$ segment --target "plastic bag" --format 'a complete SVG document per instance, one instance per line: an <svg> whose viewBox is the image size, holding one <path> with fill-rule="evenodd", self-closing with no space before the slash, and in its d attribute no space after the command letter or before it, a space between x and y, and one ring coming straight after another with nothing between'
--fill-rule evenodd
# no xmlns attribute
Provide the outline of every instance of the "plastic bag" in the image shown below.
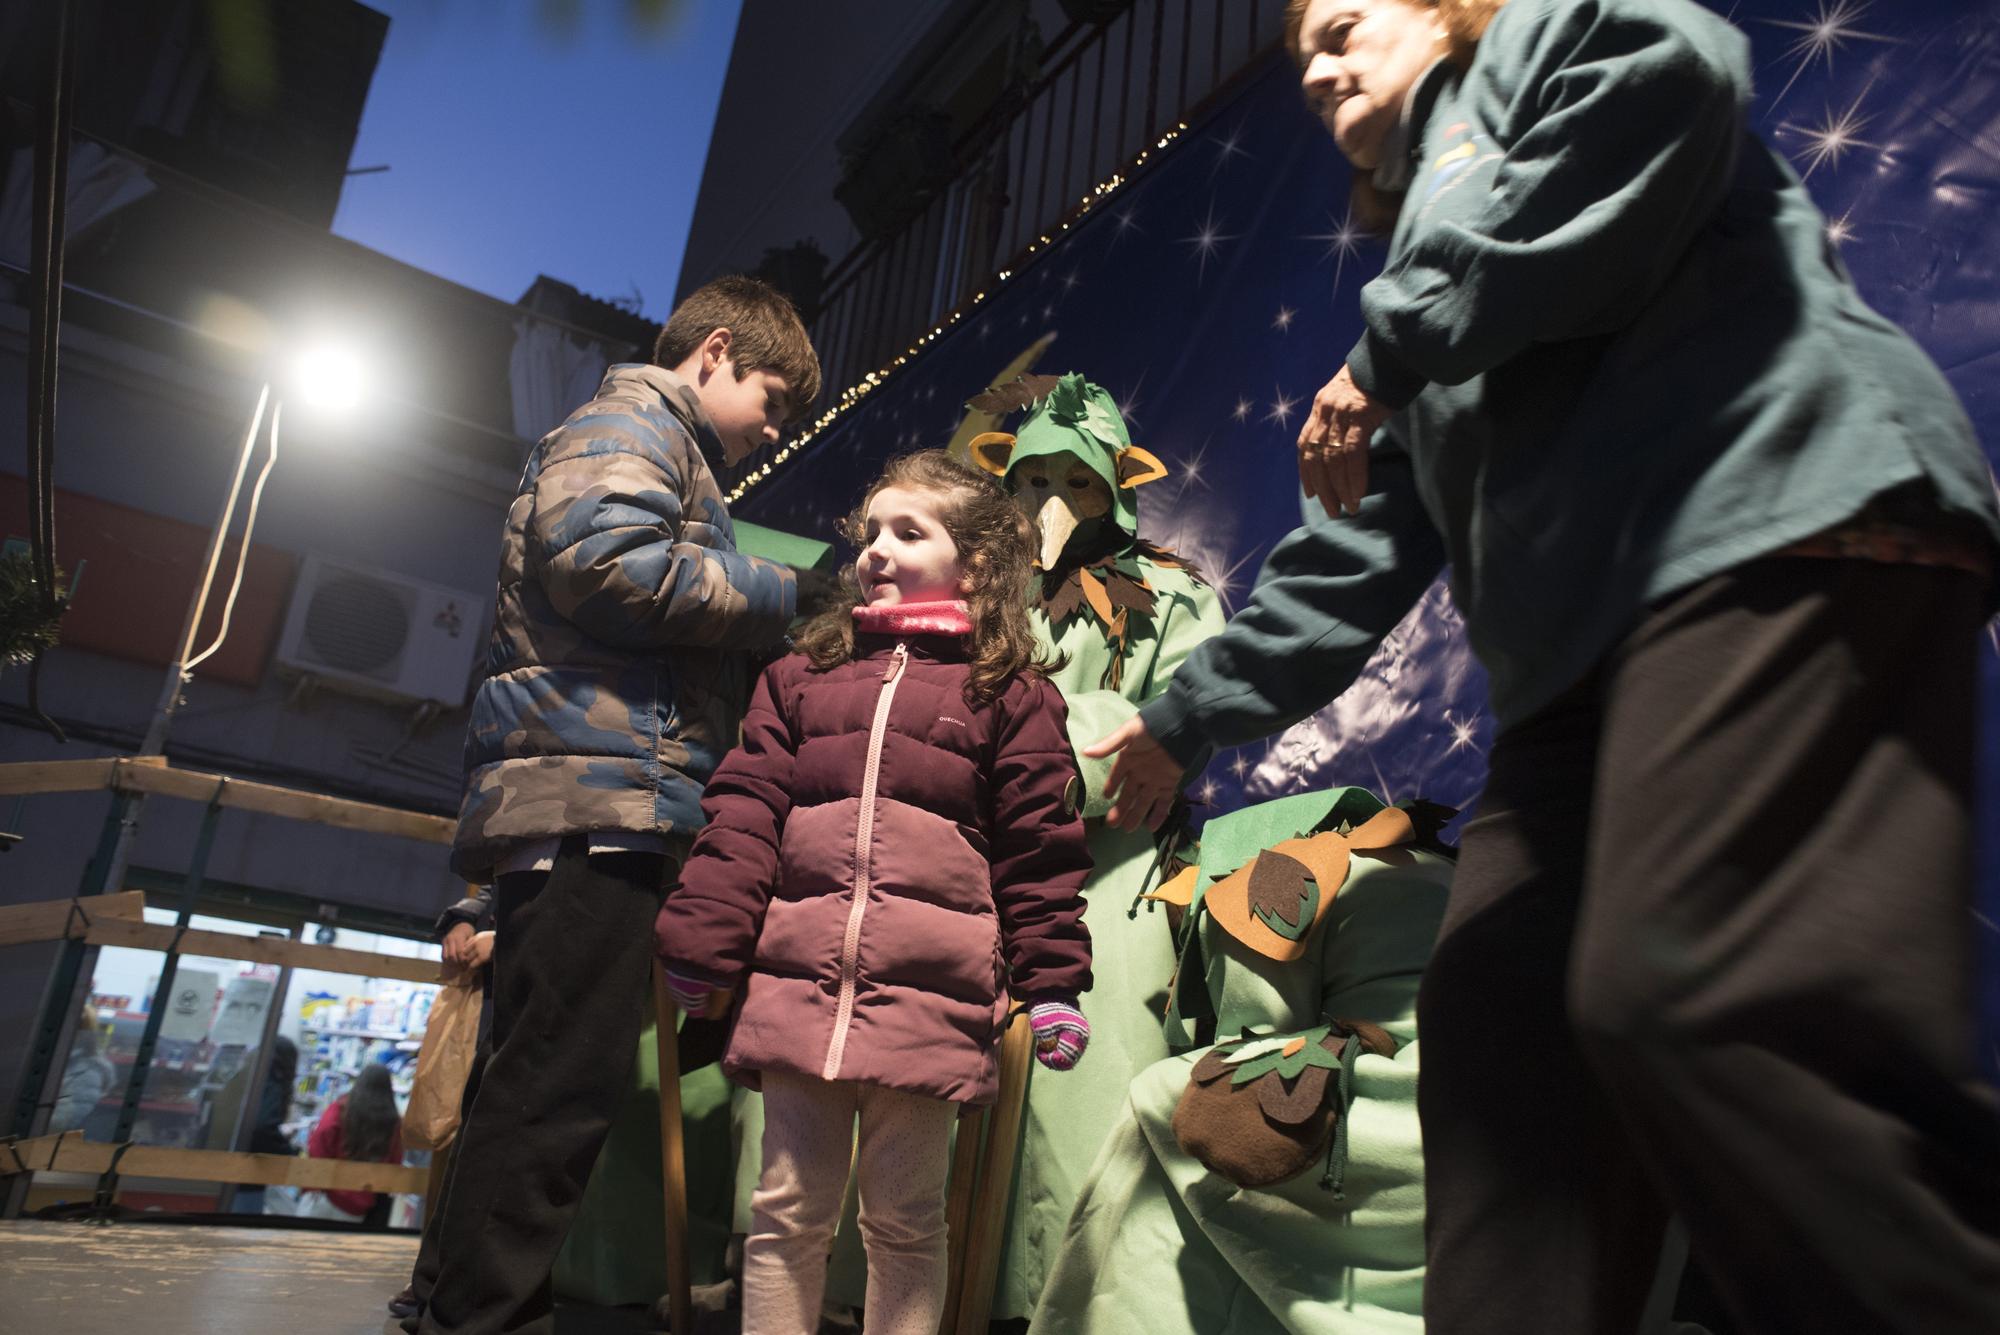
<svg viewBox="0 0 2000 1335"><path fill-rule="evenodd" d="M459 1128L462 1096L476 1050L482 996L475 976L443 984L431 1009L402 1124L403 1142L409 1148L442 1151L452 1142Z"/></svg>

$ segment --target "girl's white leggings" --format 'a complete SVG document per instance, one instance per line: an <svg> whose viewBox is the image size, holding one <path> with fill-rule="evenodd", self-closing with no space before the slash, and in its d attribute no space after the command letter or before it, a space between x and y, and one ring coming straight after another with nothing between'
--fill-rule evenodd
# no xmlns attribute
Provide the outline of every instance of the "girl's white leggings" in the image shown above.
<svg viewBox="0 0 2000 1335"><path fill-rule="evenodd" d="M863 1324L869 1335L936 1335L946 1292L946 1181L956 1104L856 1082L833 1082L779 1072L762 1074L765 1114L762 1173L751 1203L753 1217L744 1255L743 1330L758 1335L812 1335L818 1328L832 1234L839 1218L852 1159L859 1177L859 1226L867 1257L867 1291Z"/></svg>

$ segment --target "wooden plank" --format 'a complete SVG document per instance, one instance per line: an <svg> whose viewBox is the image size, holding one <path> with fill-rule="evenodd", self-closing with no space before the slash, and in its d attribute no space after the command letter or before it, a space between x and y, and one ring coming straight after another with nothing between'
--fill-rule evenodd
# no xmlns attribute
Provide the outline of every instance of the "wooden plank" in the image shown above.
<svg viewBox="0 0 2000 1335"><path fill-rule="evenodd" d="M130 890L117 895L84 897L80 902L89 918L72 915L70 900L44 901L0 909L0 946L76 938L93 945L164 951L176 947L179 953L372 977L431 983L443 981L440 961L314 944L269 936L250 936L193 929L178 934L172 924L143 922L140 917L144 895Z"/></svg>
<svg viewBox="0 0 2000 1335"><path fill-rule="evenodd" d="M141 920L144 901L143 892L129 891L113 895L84 896L77 900L42 901L0 908L0 946L58 940L63 939L72 923L81 926L83 921L99 919ZM72 916L79 912L84 916L81 920Z"/></svg>
<svg viewBox="0 0 2000 1335"><path fill-rule="evenodd" d="M113 758L82 760L0 763L0 795L15 795L86 791L109 787L117 760Z"/></svg>
<svg viewBox="0 0 2000 1335"><path fill-rule="evenodd" d="M439 961L305 943L276 937L248 936L191 929L179 935L179 953L380 978L391 978L423 983L442 982ZM176 933L172 925L103 920L94 922L82 936L89 944L122 946L163 951L173 945Z"/></svg>
<svg viewBox="0 0 2000 1335"><path fill-rule="evenodd" d="M456 835L455 819L202 772L142 765L120 759L111 781L114 788L207 803L219 800L223 807L352 830L449 845Z"/></svg>
<svg viewBox="0 0 2000 1335"><path fill-rule="evenodd" d="M423 1195L428 1190L429 1174L426 1168L291 1156L131 1145L118 1159L117 1170L122 1178L142 1177L252 1185L289 1185L302 1188L354 1190ZM0 1176L26 1171L45 1171L100 1174L110 1168L116 1146L68 1134L38 1138L0 1146Z"/></svg>
<svg viewBox="0 0 2000 1335"><path fill-rule="evenodd" d="M0 763L0 796L83 791L105 788L207 803L217 801L228 808L363 832L449 845L455 837L456 822L450 818L166 765L161 757L120 757L85 760Z"/></svg>

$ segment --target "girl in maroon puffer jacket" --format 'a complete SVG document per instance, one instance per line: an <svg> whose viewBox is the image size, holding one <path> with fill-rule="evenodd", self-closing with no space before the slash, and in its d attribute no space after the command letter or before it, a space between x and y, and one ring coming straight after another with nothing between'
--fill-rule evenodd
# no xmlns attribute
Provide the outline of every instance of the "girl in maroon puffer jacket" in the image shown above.
<svg viewBox="0 0 2000 1335"><path fill-rule="evenodd" d="M771 666L760 678L739 745L710 780L702 804L708 821L659 916L655 938L674 994L691 1014L717 1014L740 983L742 999L723 1065L765 1095L763 1163L744 1260L744 1330L808 1335L818 1324L828 1248L856 1144L868 1281L864 1325L871 1335L936 1332L945 1298L945 1175L956 1104L992 1102L997 1092L995 1051L1013 995L1029 1005L1039 1062L1058 1071L1074 1066L1089 1036L1076 997L1090 985L1090 953L1079 889L1090 870L1061 695L1038 669L1036 642L1024 611L1031 558L1025 519L997 484L933 449L893 461L850 522L861 605L815 619L799 636L800 651Z"/></svg>

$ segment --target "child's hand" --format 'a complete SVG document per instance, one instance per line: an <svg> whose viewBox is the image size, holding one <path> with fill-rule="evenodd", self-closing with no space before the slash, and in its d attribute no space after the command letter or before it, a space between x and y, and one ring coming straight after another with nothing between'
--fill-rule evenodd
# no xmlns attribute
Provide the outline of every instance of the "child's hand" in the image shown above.
<svg viewBox="0 0 2000 1335"><path fill-rule="evenodd" d="M1051 1070L1066 1071L1075 1068L1089 1041L1089 1024L1073 1001L1045 1000L1030 1006L1030 1022L1035 1038L1035 1058L1043 1065Z"/></svg>

